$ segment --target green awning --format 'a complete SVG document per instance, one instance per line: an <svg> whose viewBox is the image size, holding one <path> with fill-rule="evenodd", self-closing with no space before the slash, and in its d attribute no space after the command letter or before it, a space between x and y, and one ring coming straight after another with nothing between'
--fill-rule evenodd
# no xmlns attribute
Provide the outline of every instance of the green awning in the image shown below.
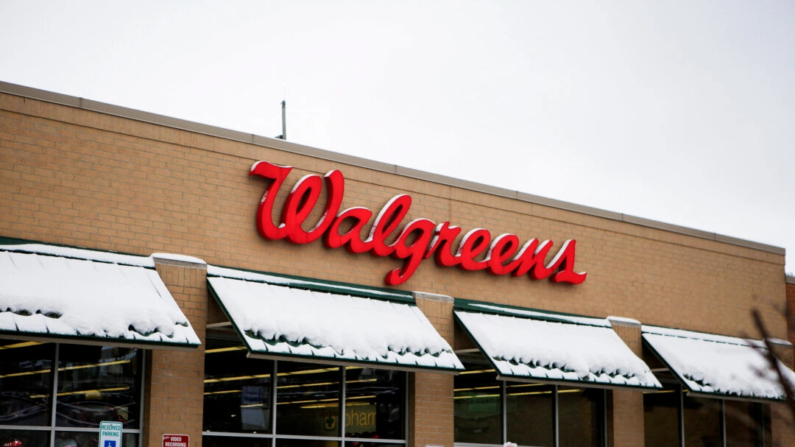
<svg viewBox="0 0 795 447"><path fill-rule="evenodd" d="M569 315L462 300L456 300L455 318L494 367L499 379L608 388L621 387L645 389L658 389L662 387L649 368L640 358L636 356L614 331L607 319Z"/></svg>
<svg viewBox="0 0 795 447"><path fill-rule="evenodd" d="M110 345L140 346L149 348L192 349L201 344L195 332L155 270L152 258L41 244L0 244L0 336L5 338Z"/></svg>
<svg viewBox="0 0 795 447"><path fill-rule="evenodd" d="M450 347L415 304L411 293L281 276L208 266L208 283L212 293L247 347L250 357L298 360L337 364L364 363L387 369L424 370L454 372L463 370L463 366Z"/></svg>

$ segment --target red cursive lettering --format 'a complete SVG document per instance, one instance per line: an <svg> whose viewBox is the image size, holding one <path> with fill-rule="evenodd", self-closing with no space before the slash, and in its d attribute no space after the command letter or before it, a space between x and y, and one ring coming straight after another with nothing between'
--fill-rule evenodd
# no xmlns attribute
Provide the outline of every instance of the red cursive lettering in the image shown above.
<svg viewBox="0 0 795 447"><path fill-rule="evenodd" d="M257 211L257 230L263 238L271 240L286 239L293 244L307 244L322 238L327 248L345 247L351 253L369 253L381 257L390 256L403 261L402 267L389 271L385 278L386 285L400 285L414 274L422 260L433 256L438 266L457 267L468 271L485 270L494 275L528 276L536 280L549 278L551 282L581 284L588 274L574 272L575 249L576 241L567 240L548 264L543 264L553 245L551 241L528 240L519 250L519 238L512 234L502 234L492 240L489 230L479 228L473 229L464 235L454 253L454 243L462 230L446 221L438 225L427 219L417 219L407 224L391 244L387 241L394 234L409 211L412 201L410 195L398 195L388 201L376 217L366 241L361 239L362 232L374 214L366 208L356 207L339 212L344 193L344 177L340 171L334 170L327 173L324 179L317 175L307 175L298 181L286 199L278 226L273 221L273 208L276 196L293 167L280 167L267 162L258 162L251 167L250 175L263 178L269 181ZM325 210L313 229L306 231L302 226L318 202L324 182L327 190ZM351 224L348 230L341 234L341 226Z"/></svg>

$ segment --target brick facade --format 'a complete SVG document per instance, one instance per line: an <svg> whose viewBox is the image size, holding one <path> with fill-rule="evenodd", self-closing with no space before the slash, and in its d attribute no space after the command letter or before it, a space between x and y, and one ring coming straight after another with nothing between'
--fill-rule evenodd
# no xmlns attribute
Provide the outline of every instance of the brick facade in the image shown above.
<svg viewBox="0 0 795 447"><path fill-rule="evenodd" d="M465 231L477 227L488 228L492 234L515 233L523 242L533 237L554 241L553 255L565 239L577 239L576 271L588 271L588 280L575 286L438 267L428 259L401 289L591 316L619 315L656 325L737 336L755 333L749 312L758 308L774 336L795 340L780 309L795 299L795 291L783 281L784 256L767 251L541 205L361 167L91 111L0 93L0 236L147 255L158 251L196 256L212 264L382 287L384 274L400 265L396 260L324 249L321 243L298 246L282 241L265 241L257 235L254 216L266 183L247 174L253 162L261 160L295 167L278 198L276 209L280 209L287 192L300 176L340 169L346 177L344 207L365 206L376 212L395 194L410 193L414 202L405 222L422 217L459 226ZM153 351L147 382L147 446L154 447L166 430L190 434L194 446L201 446L203 349L193 353ZM429 444L453 446L453 378L444 374L413 374L411 396L410 441L416 447ZM158 270L203 341L208 310L204 269L158 264ZM616 446L643 445L642 394L622 391L613 394L612 437ZM455 334L450 302L418 297L418 304L450 344L467 343ZM639 349L639 331L616 330L633 349ZM307 221L316 221L321 211L317 208Z"/></svg>

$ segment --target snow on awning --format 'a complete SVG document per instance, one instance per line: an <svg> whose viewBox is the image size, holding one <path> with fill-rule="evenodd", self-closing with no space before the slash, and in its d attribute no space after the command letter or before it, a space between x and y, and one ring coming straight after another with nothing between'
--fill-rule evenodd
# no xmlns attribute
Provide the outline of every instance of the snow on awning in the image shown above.
<svg viewBox="0 0 795 447"><path fill-rule="evenodd" d="M606 319L572 316L468 302L455 311L456 318L497 371L499 379L554 383L598 387L662 388L646 364L632 352L611 327Z"/></svg>
<svg viewBox="0 0 795 447"><path fill-rule="evenodd" d="M293 278L208 266L208 282L212 293L246 345L252 357L310 361L322 363L367 363L390 369L457 371L464 370L463 366L446 341L439 335L408 293Z"/></svg>
<svg viewBox="0 0 795 447"><path fill-rule="evenodd" d="M644 342L655 354L678 378L690 392L715 397L775 400L785 400L785 394L776 374L764 356L767 350L761 341L749 341L739 338L651 326L644 325L642 329ZM779 366L792 383L795 383L795 373L779 361Z"/></svg>
<svg viewBox="0 0 795 447"><path fill-rule="evenodd" d="M181 311L156 271L152 258L40 244L0 245L0 336L7 338L21 338L80 343L170 348L195 348L201 344L187 319Z"/></svg>

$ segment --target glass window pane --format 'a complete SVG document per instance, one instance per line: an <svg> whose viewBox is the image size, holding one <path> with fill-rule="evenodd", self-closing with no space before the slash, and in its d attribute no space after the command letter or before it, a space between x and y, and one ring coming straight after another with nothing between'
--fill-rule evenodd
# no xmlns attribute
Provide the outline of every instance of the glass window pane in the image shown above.
<svg viewBox="0 0 795 447"><path fill-rule="evenodd" d="M549 447L553 445L554 429L553 411L554 389L553 385L519 383L513 382L506 382L507 441L524 446L542 446Z"/></svg>
<svg viewBox="0 0 795 447"><path fill-rule="evenodd" d="M765 405L758 403L754 403L741 401L725 400L725 407L726 428L727 442L727 447L760 447L764 445L765 435Z"/></svg>
<svg viewBox="0 0 795 447"><path fill-rule="evenodd" d="M203 447L271 447L272 440L269 438L232 437L220 436L202 436L202 443Z"/></svg>
<svg viewBox="0 0 795 447"><path fill-rule="evenodd" d="M560 445L570 447L600 447L604 426L604 399L605 391L600 389L590 389L559 387L558 393L559 405L559 426L566 428L560 430Z"/></svg>
<svg viewBox="0 0 795 447"><path fill-rule="evenodd" d="M402 372L358 367L346 367L346 436L358 438L404 439L404 412L406 373Z"/></svg>
<svg viewBox="0 0 795 447"><path fill-rule="evenodd" d="M141 367L142 355L139 350L127 348L72 345L61 344L59 348L58 379L58 396L56 408L56 425L70 427L98 427L101 421L110 421L121 422L124 428L139 428Z"/></svg>
<svg viewBox="0 0 795 447"><path fill-rule="evenodd" d="M16 430L0 430L0 446L15 447L49 447L50 437L50 431Z"/></svg>
<svg viewBox="0 0 795 447"><path fill-rule="evenodd" d="M645 447L667 447L679 445L679 406L680 388L677 386L672 386L657 392L644 392L644 420L645 442Z"/></svg>
<svg viewBox="0 0 795 447"><path fill-rule="evenodd" d="M280 439L276 439L276 447L339 447L340 443L336 441L307 440Z"/></svg>
<svg viewBox="0 0 795 447"><path fill-rule="evenodd" d="M230 342L208 339L205 358L204 403L203 430L207 431L230 432L270 433L272 420L271 405L271 378L274 362L266 360L248 359L246 349L237 342Z"/></svg>
<svg viewBox="0 0 795 447"><path fill-rule="evenodd" d="M454 442L462 443L502 444L501 401L501 382L496 380L496 372L489 366L474 364L465 364L467 371L456 376L454 380Z"/></svg>
<svg viewBox="0 0 795 447"><path fill-rule="evenodd" d="M406 444L388 443L369 442L363 441L345 441L345 447L406 447Z"/></svg>
<svg viewBox="0 0 795 447"><path fill-rule="evenodd" d="M721 446L722 440L720 404L721 401L717 399L697 398L685 395L684 402L684 414L685 444L689 447L717 447Z"/></svg>
<svg viewBox="0 0 795 447"><path fill-rule="evenodd" d="M56 432L55 437L55 447L98 447L98 432ZM122 433L122 445L119 447L138 447L138 435L130 433Z"/></svg>
<svg viewBox="0 0 795 447"><path fill-rule="evenodd" d="M341 372L339 367L283 361L279 361L277 365L278 369L277 390L277 433L283 434L313 436L340 436L340 413L339 402L341 386L340 382Z"/></svg>
<svg viewBox="0 0 795 447"><path fill-rule="evenodd" d="M51 389L52 375L52 364L54 357L54 344L44 344L36 342L25 341L0 340L0 394L0 425L18 425L37 426L50 424Z"/></svg>

